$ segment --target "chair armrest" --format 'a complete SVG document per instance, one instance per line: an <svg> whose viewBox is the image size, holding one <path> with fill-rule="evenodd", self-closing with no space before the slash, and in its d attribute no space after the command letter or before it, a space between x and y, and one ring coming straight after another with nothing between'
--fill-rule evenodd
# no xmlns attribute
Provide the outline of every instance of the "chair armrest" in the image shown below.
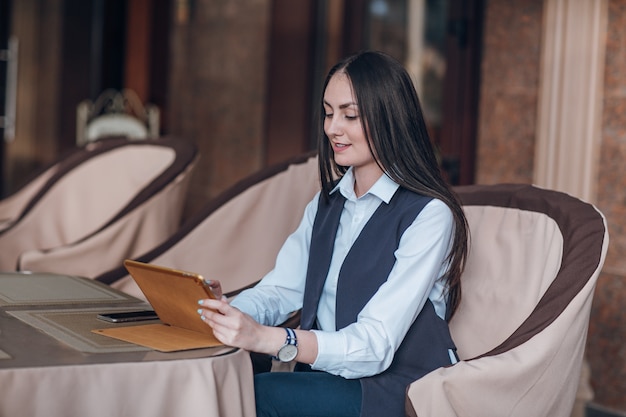
<svg viewBox="0 0 626 417"><path fill-rule="evenodd" d="M575 400L581 368L595 279L592 279L553 323L525 343L515 348L494 356L487 356L461 361L453 366L437 369L411 384L407 391L407 414L413 416L455 417L461 415L467 417L497 417L502 416L569 417Z"/></svg>

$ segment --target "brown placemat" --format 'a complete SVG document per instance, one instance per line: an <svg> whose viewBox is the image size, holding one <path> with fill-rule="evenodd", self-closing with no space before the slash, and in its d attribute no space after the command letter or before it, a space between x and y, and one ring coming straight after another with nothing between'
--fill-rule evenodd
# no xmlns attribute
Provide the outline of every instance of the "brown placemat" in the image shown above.
<svg viewBox="0 0 626 417"><path fill-rule="evenodd" d="M204 348L220 347L224 345L212 334L202 333L195 331L159 323L152 323L135 326L122 326L114 328L98 329L93 330L93 332L103 335L154 349L163 352L173 352Z"/></svg>
<svg viewBox="0 0 626 417"><path fill-rule="evenodd" d="M25 323L45 333L59 341L79 351L87 353L104 353L146 351L151 349L93 333L93 329L109 328L119 326L119 324L110 323L97 319L97 314L106 312L140 310L136 307L120 307L118 308L105 308L37 310L8 311L6 312ZM124 323L125 327L132 324Z"/></svg>
<svg viewBox="0 0 626 417"><path fill-rule="evenodd" d="M67 305L102 303L114 303L134 301L140 301L130 295L114 290L98 282L80 277L40 273L0 273L0 307L12 306Z"/></svg>

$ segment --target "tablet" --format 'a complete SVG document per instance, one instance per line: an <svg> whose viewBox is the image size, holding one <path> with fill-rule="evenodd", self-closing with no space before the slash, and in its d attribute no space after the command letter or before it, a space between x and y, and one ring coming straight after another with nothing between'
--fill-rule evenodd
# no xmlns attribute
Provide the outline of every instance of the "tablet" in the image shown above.
<svg viewBox="0 0 626 417"><path fill-rule="evenodd" d="M91 330L92 332L165 352L221 346L224 346L213 334L212 329L202 321L197 312L199 299L216 298L200 274L129 260L125 260L124 265L146 297L162 323L115 327Z"/></svg>
<svg viewBox="0 0 626 417"><path fill-rule="evenodd" d="M125 260L124 265L155 311L162 323L172 326L213 335L211 328L202 321L197 312L199 299L216 298L205 280L200 274L131 260Z"/></svg>

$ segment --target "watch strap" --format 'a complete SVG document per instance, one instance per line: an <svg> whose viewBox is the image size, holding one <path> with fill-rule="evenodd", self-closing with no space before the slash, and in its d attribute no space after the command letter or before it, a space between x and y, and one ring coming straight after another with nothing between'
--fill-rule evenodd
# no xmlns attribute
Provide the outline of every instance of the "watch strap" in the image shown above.
<svg viewBox="0 0 626 417"><path fill-rule="evenodd" d="M287 336L285 344L289 344L297 346L297 340L296 335L294 330L290 328L285 328L286 332L287 332Z"/></svg>
<svg viewBox="0 0 626 417"><path fill-rule="evenodd" d="M286 337L285 343L279 348L279 352L281 348L287 345L293 345L297 347L297 338L294 330L290 328L284 328L287 334ZM278 354L271 357L274 360L280 360Z"/></svg>

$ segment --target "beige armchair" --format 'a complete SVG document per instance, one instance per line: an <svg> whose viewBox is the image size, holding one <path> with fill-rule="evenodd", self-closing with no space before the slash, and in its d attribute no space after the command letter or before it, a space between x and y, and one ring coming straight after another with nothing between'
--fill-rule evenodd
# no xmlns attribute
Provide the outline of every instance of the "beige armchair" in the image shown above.
<svg viewBox="0 0 626 417"><path fill-rule="evenodd" d="M453 366L438 369L411 384L407 392L407 415L422 417L499 417L503 416L568 417L572 411L579 382L594 288L608 249L608 234L604 217L595 207L565 194L528 185L478 185L458 188L470 226L471 236L470 254L462 281L462 302L450 324L461 361Z"/></svg>
<svg viewBox="0 0 626 417"><path fill-rule="evenodd" d="M26 204L19 216L10 226L0 231L0 271L22 270L71 274L92 277L115 267L126 258L136 256L160 244L179 228L190 174L198 157L196 146L189 142L174 138L133 141L126 138L108 138L89 144L87 151L73 153Z"/></svg>
<svg viewBox="0 0 626 417"><path fill-rule="evenodd" d="M317 158L310 153L267 168L241 181L211 201L193 218L186 222L176 234L151 251L138 255L135 259L174 268L197 272L208 278L220 279L225 293L230 296L256 283L273 268L276 255L289 234L293 232L299 224L306 205L320 188L317 162ZM101 275L96 279L137 297L146 299L120 263L119 267Z"/></svg>

